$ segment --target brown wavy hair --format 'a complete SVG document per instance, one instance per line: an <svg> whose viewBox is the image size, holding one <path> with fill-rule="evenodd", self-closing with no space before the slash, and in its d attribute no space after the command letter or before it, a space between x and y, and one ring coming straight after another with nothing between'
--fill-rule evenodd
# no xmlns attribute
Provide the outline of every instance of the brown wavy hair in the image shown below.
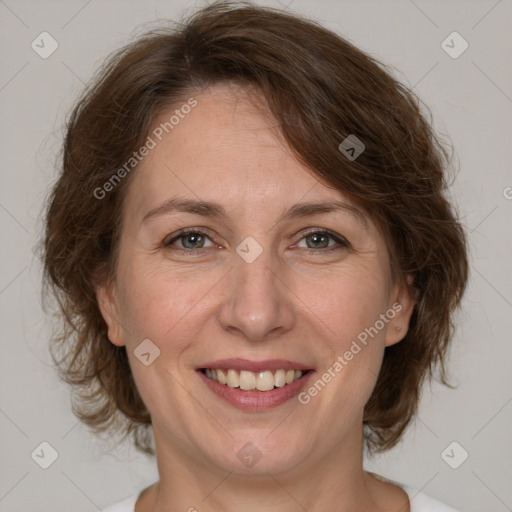
<svg viewBox="0 0 512 512"><path fill-rule="evenodd" d="M385 450L397 443L416 412L423 383L439 370L441 382L448 385L444 362L454 328L453 318L467 284L468 266L465 233L447 196L450 152L434 131L426 109L414 93L392 77L392 71L339 36L310 20L279 10L243 3L217 2L197 12L182 23L151 30L109 57L70 114L67 123L59 175L48 200L45 220L43 297L46 310L51 310L61 319L52 338L51 353L62 379L73 386L73 413L96 431L131 435L137 449L154 454L150 429L151 418L132 377L125 348L110 343L95 293L98 284L114 278L124 192L136 168L100 199L97 192L143 144L157 115L215 84L230 83L256 89L264 97L294 155L320 177L348 195L368 213L384 233L395 278L413 274L412 289L416 302L406 337L399 343L386 348L379 379L363 413L365 443L372 453ZM337 148L348 135L356 135L365 145L364 151L352 162Z"/></svg>

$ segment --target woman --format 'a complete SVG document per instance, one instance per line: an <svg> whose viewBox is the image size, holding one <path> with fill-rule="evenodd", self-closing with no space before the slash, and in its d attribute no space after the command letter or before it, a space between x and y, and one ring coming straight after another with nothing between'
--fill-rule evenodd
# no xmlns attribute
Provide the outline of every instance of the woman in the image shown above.
<svg viewBox="0 0 512 512"><path fill-rule="evenodd" d="M445 196L446 153L420 111L417 99L378 63L340 37L314 23L280 11L244 4L216 3L198 12L176 31L153 31L114 55L74 109L68 123L61 173L49 200L45 246L45 278L58 300L65 324L52 349L63 379L75 386L77 416L97 430L130 434L139 449L156 455L160 482L107 509L111 512L182 510L290 511L294 510L451 511L455 510L411 488L363 470L363 448L377 453L395 446L415 413L422 384L439 364L444 382L443 360L453 333L453 314L462 297L467 279L466 236Z"/></svg>

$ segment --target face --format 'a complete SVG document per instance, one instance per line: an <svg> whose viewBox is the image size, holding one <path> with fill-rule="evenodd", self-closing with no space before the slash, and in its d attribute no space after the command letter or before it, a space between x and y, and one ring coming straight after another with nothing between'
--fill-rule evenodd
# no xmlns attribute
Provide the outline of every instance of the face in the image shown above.
<svg viewBox="0 0 512 512"><path fill-rule="evenodd" d="M373 390L385 347L399 341L406 333L412 305L406 286L392 281L388 254L383 238L373 222L345 194L325 184L294 157L281 140L271 117L246 98L245 91L218 85L196 96L197 104L147 155L132 177L123 205L123 223L115 282L98 288L98 298L112 344L125 345L136 384L152 418L158 450L165 449L204 467L214 467L240 474L279 473L312 466L342 453L360 456L363 408ZM168 120L172 110L154 123Z"/></svg>

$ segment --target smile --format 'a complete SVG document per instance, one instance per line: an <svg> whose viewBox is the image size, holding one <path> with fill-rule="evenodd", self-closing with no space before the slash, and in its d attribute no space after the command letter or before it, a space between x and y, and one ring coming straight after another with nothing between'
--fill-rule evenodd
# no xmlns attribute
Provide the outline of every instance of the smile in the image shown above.
<svg viewBox="0 0 512 512"><path fill-rule="evenodd" d="M268 370L255 372L245 370L227 369L213 369L207 368L201 370L207 378L220 383L231 388L238 388L244 391L252 391L257 390L263 392L269 391L289 385L303 377L308 371L288 369L290 370L280 369L273 371Z"/></svg>

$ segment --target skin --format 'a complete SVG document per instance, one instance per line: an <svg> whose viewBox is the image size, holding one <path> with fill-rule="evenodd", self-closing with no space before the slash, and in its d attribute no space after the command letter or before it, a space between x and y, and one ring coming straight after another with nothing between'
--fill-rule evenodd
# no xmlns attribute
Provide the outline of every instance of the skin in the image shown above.
<svg viewBox="0 0 512 512"><path fill-rule="evenodd" d="M112 344L126 347L138 389L152 417L160 481L140 496L135 511L191 510L292 512L304 508L310 512L336 510L409 511L409 502L403 489L371 477L362 467L362 411L373 390L385 347L398 342L405 336L414 304L405 281L393 282L385 240L370 218L366 227L350 212L330 212L282 221L278 217L295 203L337 201L356 207L345 194L327 185L293 156L275 129L275 122L255 96L235 86L217 85L195 95L198 104L145 158L131 179L123 205L123 221L116 279L97 288L97 295ZM240 357L256 360L281 358L305 363L321 376L365 329L398 302L403 309L305 406L295 399L263 412L241 411L214 395L197 375L196 367L219 358ZM180 212L143 217L158 205L173 197L217 202L227 210L227 220ZM146 367L133 354L143 339L149 339L160 349L160 357ZM246 263L235 250L247 236L252 236L264 250L254 262ZM236 454L248 441L254 444L263 456L253 467L246 468ZM166 247L180 229L198 228L207 235L206 239L182 238ZM338 245L336 239L307 236L307 229L329 230L350 245ZM184 246L195 254L180 254ZM168 113L154 123L170 118Z"/></svg>

